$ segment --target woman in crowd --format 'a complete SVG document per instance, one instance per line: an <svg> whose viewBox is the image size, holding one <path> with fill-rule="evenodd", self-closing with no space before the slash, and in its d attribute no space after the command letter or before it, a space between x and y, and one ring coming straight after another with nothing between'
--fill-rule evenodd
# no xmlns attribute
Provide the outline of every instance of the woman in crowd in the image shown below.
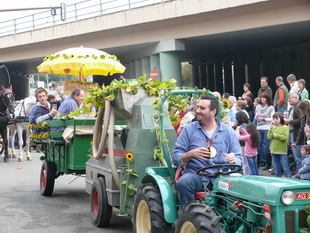
<svg viewBox="0 0 310 233"><path fill-rule="evenodd" d="M262 93L260 96L260 104L256 107L255 116L255 117L257 121L257 129L260 135L260 146L258 150L258 153L260 157L259 161L261 166L265 165L264 169L262 170L267 170L271 168L271 162L270 145L270 141L267 137L268 131L270 127L272 120L272 116L274 115L275 111L274 107L272 106L271 99L270 95L266 93Z"/></svg>
<svg viewBox="0 0 310 233"><path fill-rule="evenodd" d="M298 105L299 111L300 111L302 115L301 120L301 125L298 134L296 138L296 142L294 144L290 145L294 148L298 145L306 144L310 145L310 104L308 100L304 100Z"/></svg>
<svg viewBox="0 0 310 233"><path fill-rule="evenodd" d="M251 87L249 83L245 83L243 86L243 88L244 92L242 96L237 99L244 99L245 97L249 97L253 100L254 97L252 93L251 92Z"/></svg>
<svg viewBox="0 0 310 233"><path fill-rule="evenodd" d="M260 145L259 140L259 134L257 130L255 125L252 123L248 123L246 126L247 132L243 126L237 126L236 132L238 137L239 141L244 141L245 143L244 149L243 151L243 155L245 158L249 167L250 172L249 175L259 175L259 173L257 161L257 149Z"/></svg>
<svg viewBox="0 0 310 233"><path fill-rule="evenodd" d="M289 138L289 129L287 125L285 125L285 122L282 113L278 112L273 115L273 120L270 128L267 135L268 139L270 139L270 149L272 156L272 160L273 166L275 170L275 176L280 177L282 177L282 169L283 169L285 173L287 178L291 178L292 177L288 163L287 148L287 142Z"/></svg>
<svg viewBox="0 0 310 233"><path fill-rule="evenodd" d="M298 93L300 96L300 101L302 101L306 99L309 99L309 94L307 89L306 88L306 81L303 79L299 79L298 82L298 86L299 90Z"/></svg>

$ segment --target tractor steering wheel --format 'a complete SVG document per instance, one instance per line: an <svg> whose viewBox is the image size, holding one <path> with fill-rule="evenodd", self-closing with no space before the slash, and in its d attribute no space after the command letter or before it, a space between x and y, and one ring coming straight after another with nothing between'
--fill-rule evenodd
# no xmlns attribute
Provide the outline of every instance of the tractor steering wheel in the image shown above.
<svg viewBox="0 0 310 233"><path fill-rule="evenodd" d="M221 175L227 175L232 173L239 172L242 168L242 166L241 165L233 164L214 164L216 165L212 165L204 167L198 169L196 173L200 176L214 177L218 177ZM202 172L205 170L210 169L212 168L218 168L217 172L213 173ZM228 171L224 171L223 168L227 168L227 167L231 169ZM223 169L220 169L221 168Z"/></svg>

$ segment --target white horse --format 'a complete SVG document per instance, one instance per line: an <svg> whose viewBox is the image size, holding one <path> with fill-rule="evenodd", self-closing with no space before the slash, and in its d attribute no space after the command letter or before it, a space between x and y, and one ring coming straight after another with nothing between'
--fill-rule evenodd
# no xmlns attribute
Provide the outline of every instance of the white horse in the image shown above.
<svg viewBox="0 0 310 233"><path fill-rule="evenodd" d="M11 146L11 152L9 153L9 157L11 157L15 158L16 156L16 152L14 146L15 136L17 131L19 142L19 146L18 161L23 161L23 151L22 147L23 143L23 139L22 135L24 130L26 131L26 150L27 160L32 160L32 158L30 154L30 135L29 131L26 127L26 126L29 122L29 115L32 108L36 103L36 98L35 96L31 96L19 101L15 101L17 102L17 104L14 109L15 120L16 120L14 124L7 125L10 130Z"/></svg>

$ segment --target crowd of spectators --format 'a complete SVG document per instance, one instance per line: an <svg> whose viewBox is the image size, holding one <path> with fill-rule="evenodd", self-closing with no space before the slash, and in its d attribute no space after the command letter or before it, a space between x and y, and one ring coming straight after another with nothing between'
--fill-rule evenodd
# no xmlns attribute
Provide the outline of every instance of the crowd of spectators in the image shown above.
<svg viewBox="0 0 310 233"><path fill-rule="evenodd" d="M240 142L243 154L243 171L244 175L259 175L259 169L267 170L279 178L284 174L289 178L296 174L293 178L310 179L310 161L309 157L310 135L310 101L305 79L301 79L297 80L295 74L289 74L286 79L288 86L282 76L275 77L275 81L277 89L273 92L269 85L269 81L267 77L261 77L260 82L261 86L257 94L252 93L250 84L246 82L243 86L244 93L239 97L233 96L226 92L221 95L216 95L220 101L227 100L230 105L228 117L222 120L223 123L231 127L235 130ZM190 109L193 120L195 115L195 107L191 102ZM308 166L308 175L300 175L300 171L305 171L304 166ZM176 129L179 135L184 127L192 121L188 121L182 125L182 129Z"/></svg>

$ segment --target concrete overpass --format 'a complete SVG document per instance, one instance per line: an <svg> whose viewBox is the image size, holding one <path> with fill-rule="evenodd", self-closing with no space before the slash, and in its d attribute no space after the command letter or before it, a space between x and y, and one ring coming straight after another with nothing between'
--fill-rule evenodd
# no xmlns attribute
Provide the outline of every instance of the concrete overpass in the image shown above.
<svg viewBox="0 0 310 233"><path fill-rule="evenodd" d="M33 74L37 72L36 68L45 56L66 48L80 46L97 48L116 55L127 68L124 77L133 78L143 75L156 66L159 70L160 79L176 78L181 86L181 62L190 62L194 72L193 82L195 86L234 93L238 96L243 92L242 85L246 81L252 84L255 94L259 87L259 78L264 75L269 77L271 85L275 91L274 79L279 75L285 77L291 73L295 73L298 78L303 78L310 81L310 0L304 0L212 0L208 1L196 0L175 0L78 21L56 26L3 37L0 38L0 64L5 64L10 70L20 74ZM28 82L20 76L16 78Z"/></svg>

